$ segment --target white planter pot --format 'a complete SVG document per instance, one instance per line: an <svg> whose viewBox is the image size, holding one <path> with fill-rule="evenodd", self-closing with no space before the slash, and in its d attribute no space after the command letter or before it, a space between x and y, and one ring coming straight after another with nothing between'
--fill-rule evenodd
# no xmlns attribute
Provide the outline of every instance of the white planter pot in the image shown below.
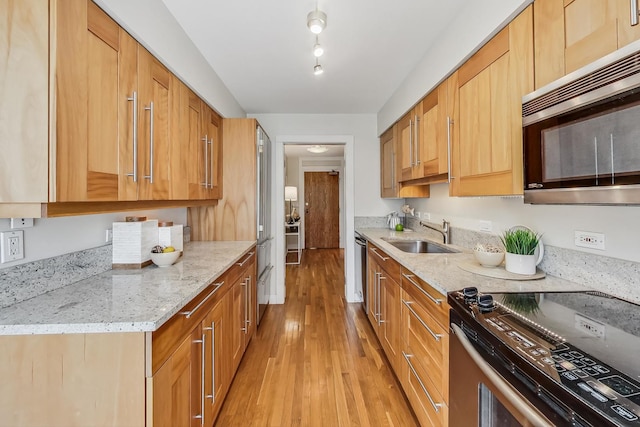
<svg viewBox="0 0 640 427"><path fill-rule="evenodd" d="M536 273L537 259L535 255L522 255L510 253L505 253L505 269L510 272L518 274L528 275L532 275Z"/></svg>

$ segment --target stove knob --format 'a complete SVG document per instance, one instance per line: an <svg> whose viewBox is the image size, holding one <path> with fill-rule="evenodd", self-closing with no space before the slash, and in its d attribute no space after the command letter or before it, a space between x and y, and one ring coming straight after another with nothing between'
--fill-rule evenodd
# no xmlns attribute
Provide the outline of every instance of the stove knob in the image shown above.
<svg viewBox="0 0 640 427"><path fill-rule="evenodd" d="M465 287L467 288L463 288L462 292L465 302L469 303L471 302L475 302L477 298L478 291L476 287Z"/></svg>
<svg viewBox="0 0 640 427"><path fill-rule="evenodd" d="M481 295L478 299L477 303L479 311L483 313L487 313L493 311L495 308L495 306L492 295Z"/></svg>

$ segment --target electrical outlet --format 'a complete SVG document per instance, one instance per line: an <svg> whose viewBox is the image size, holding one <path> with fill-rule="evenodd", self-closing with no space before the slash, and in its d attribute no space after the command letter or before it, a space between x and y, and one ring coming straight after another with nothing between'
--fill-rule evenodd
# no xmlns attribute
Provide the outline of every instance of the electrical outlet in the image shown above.
<svg viewBox="0 0 640 427"><path fill-rule="evenodd" d="M0 263L4 263L17 260L24 258L24 232L21 230L17 231L6 231L0 233Z"/></svg>
<svg viewBox="0 0 640 427"><path fill-rule="evenodd" d="M590 232L584 231L575 231L575 245L579 247L591 248L592 249L605 250L605 235L601 233Z"/></svg>
<svg viewBox="0 0 640 427"><path fill-rule="evenodd" d="M111 229L106 229L105 232L105 242L108 243L112 242L113 238L113 230Z"/></svg>
<svg viewBox="0 0 640 427"><path fill-rule="evenodd" d="M426 212L423 212L422 217L422 219L426 221L430 221L431 217L430 213Z"/></svg>
<svg viewBox="0 0 640 427"><path fill-rule="evenodd" d="M415 216L419 219L421 218L421 213L419 212L415 212Z"/></svg>
<svg viewBox="0 0 640 427"><path fill-rule="evenodd" d="M603 324L576 313L574 319L574 327L578 330L589 334L595 337L600 339L604 339L606 334L606 326Z"/></svg>
<svg viewBox="0 0 640 427"><path fill-rule="evenodd" d="M479 227L480 231L485 232L491 232L492 230L492 222L487 220L481 220L479 223Z"/></svg>
<svg viewBox="0 0 640 427"><path fill-rule="evenodd" d="M30 228L34 226L34 219L32 218L11 218L10 223L10 224L11 229L17 229Z"/></svg>

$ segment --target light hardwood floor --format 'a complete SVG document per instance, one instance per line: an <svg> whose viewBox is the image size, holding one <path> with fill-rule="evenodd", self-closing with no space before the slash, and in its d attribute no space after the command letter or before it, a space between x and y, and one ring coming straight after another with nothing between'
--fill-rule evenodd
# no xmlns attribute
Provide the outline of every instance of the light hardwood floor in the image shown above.
<svg viewBox="0 0 640 427"><path fill-rule="evenodd" d="M266 312L255 336L249 346L215 425L225 426L417 426L416 421L394 376L360 304L347 304L344 297L344 272L343 251L336 249L305 250L301 265L287 266L286 290L287 296L285 305L271 305Z"/></svg>

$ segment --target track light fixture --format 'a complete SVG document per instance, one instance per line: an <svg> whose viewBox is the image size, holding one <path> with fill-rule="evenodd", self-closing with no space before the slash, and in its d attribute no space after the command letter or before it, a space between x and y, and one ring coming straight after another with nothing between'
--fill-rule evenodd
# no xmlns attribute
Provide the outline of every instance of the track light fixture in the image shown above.
<svg viewBox="0 0 640 427"><path fill-rule="evenodd" d="M313 53L316 58L317 58L323 55L324 51L324 49L319 43L317 35L316 38L316 42L313 48Z"/></svg>
<svg viewBox="0 0 640 427"><path fill-rule="evenodd" d="M307 25L311 32L315 34L318 34L322 32L326 26L327 22L327 17L325 13L317 9L309 13L307 17Z"/></svg>
<svg viewBox="0 0 640 427"><path fill-rule="evenodd" d="M323 69L321 65L318 63L318 59L316 59L316 64L313 69L315 75L319 75L323 73Z"/></svg>

